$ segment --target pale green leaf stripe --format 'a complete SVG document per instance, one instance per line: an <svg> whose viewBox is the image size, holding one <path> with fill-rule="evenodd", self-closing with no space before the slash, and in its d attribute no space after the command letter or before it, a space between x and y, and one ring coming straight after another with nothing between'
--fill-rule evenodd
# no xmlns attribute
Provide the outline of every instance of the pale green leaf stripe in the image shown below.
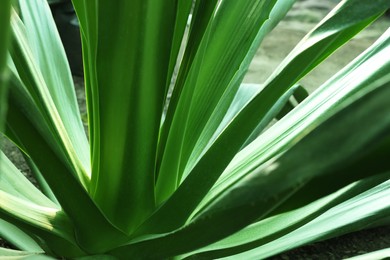
<svg viewBox="0 0 390 260"><path fill-rule="evenodd" d="M171 52L169 60L169 65L167 75L167 80L165 92L164 96L167 96L167 92L170 85L175 67L177 62L180 49L183 42L185 30L188 23L188 18L194 1L182 0L177 0L177 7L175 8L176 14L175 23L175 27L173 31L172 42Z"/></svg>
<svg viewBox="0 0 390 260"><path fill-rule="evenodd" d="M337 15L327 16L325 24L329 24L334 25L331 32L323 32L327 37L320 37L316 31L311 32L310 35L317 34L315 37L320 42L313 42L312 38L308 37L303 41L310 41L312 45L309 49L303 49L299 48L295 50L293 55L287 59L294 61L289 63L282 63L280 71L282 72L269 80L264 90L259 93L235 118L213 144L199 161L192 171L171 197L168 199L141 229L148 227L149 232L160 230L162 232L179 226L186 221L194 209L229 163L245 142L248 136L256 127L258 123L283 93L289 89L296 81L333 52L341 45L378 17L378 13L386 9L390 4L388 1L382 0L371 9L362 9L354 14L350 14L344 6L350 4L359 5L360 1L353 0L349 1L344 1L342 5L338 7L339 11ZM337 27L340 16L346 15L343 12L348 12L354 22L350 27ZM170 213L174 211L177 213L174 216ZM161 219L165 220L163 225ZM197 187L195 190L190 187ZM298 65L305 64L305 66Z"/></svg>
<svg viewBox="0 0 390 260"><path fill-rule="evenodd" d="M92 98L97 100L98 108L92 107L95 123L89 127L94 127L95 140L92 158L93 162L91 192L94 199L110 221L127 233L131 232L151 213L155 206L154 190L156 151L159 133L161 117L165 100L165 88L171 51L173 31L175 24L176 8L176 1L172 0L162 1L122 1L114 5L108 1L98 1L98 12L97 21L91 19L86 23L97 24L98 35L105 35L98 38L96 53L96 65L93 60L91 66L95 66L98 84L89 86L97 94ZM117 24L125 24L128 26L117 26Z"/></svg>
<svg viewBox="0 0 390 260"><path fill-rule="evenodd" d="M0 237L4 239L10 243L17 248L26 251L43 252L42 248L41 248L33 238L16 226L9 223L1 219L0 220ZM1 252L0 254L0 258L2 256Z"/></svg>
<svg viewBox="0 0 390 260"><path fill-rule="evenodd" d="M90 164L89 147L82 123L76 98L73 81L67 59L58 33L54 22L52 18L50 9L46 0L39 0L35 1L25 0L19 0L22 19L26 29L26 37L35 60L46 84L47 88L60 116L70 140L79 160L80 160L87 175L90 175Z"/></svg>
<svg viewBox="0 0 390 260"><path fill-rule="evenodd" d="M89 250L105 250L105 246L110 247L111 243L116 243L118 239L124 239L124 235L112 226L97 207L75 176L70 171L69 167L58 156L48 144L48 136L44 135L45 131L42 132L41 120L40 115L36 116L34 108L34 104L30 102L30 99L21 93L16 81L10 81L16 84L10 89L9 102L9 108L7 122L7 133L18 139L24 140L22 149L29 151L29 156L34 159L34 163L38 166L59 202L63 210L70 216L77 227L76 232L78 238L78 242L86 248L93 247ZM95 239L98 231L105 235L97 242ZM96 230L96 226L101 227ZM92 219L88 216L94 216ZM22 131L27 129L29 131Z"/></svg>
<svg viewBox="0 0 390 260"><path fill-rule="evenodd" d="M73 227L73 224L63 211L53 208L43 207L26 200L18 198L0 190L0 218L18 227L29 234L33 234L42 238L50 249L57 254L62 255L75 256L84 255L85 253L77 244ZM25 239L23 236L13 239ZM18 235L16 233L12 235Z"/></svg>
<svg viewBox="0 0 390 260"><path fill-rule="evenodd" d="M194 146L213 112L218 105L219 113L225 113L239 86L239 81L234 84L229 84L233 77L241 78L244 72L240 66L247 55L249 49L253 47L253 43L260 29L268 18L270 12L276 1L222 1L218 2L194 60L194 65L190 70L177 106L169 133L159 172L156 189L157 202L161 203L171 195L180 183L186 166Z"/></svg>
<svg viewBox="0 0 390 260"><path fill-rule="evenodd" d="M39 254L43 253L39 251L33 252L32 253L33 249L29 252L16 250L4 248L0 248L0 259L28 259L28 256L37 255L35 254ZM46 257L42 255L42 256L45 260Z"/></svg>
<svg viewBox="0 0 390 260"><path fill-rule="evenodd" d="M90 152L92 157L91 161L97 161L100 156L99 152L100 147L98 142L100 134L99 125L99 112L98 87L96 70L97 42L97 34L98 26L97 17L98 9L96 0L91 1L85 0L77 0L72 1L80 23L81 36L84 72L84 78L86 94L86 99L88 115L88 126L90 145Z"/></svg>
<svg viewBox="0 0 390 260"><path fill-rule="evenodd" d="M66 215L60 209L41 206L22 198L17 197L6 192L0 189L0 216L8 215L14 217L14 216L22 221L27 223L30 225L49 233L55 234L69 241L73 241L73 230L72 225Z"/></svg>
<svg viewBox="0 0 390 260"><path fill-rule="evenodd" d="M354 102L323 123L295 146L276 160L256 170L252 176L245 178L229 189L212 205L203 213L194 219L186 226L174 232L115 249L111 252L117 256L162 258L190 251L221 239L230 235L263 216L280 204L287 196L296 191L312 179L329 181L334 179L333 170L339 169L348 157L357 160L379 146L386 137L390 126L389 107L383 105L388 103L388 99L390 95L390 85L385 85L376 89L363 97L358 93L344 103ZM359 172L355 174L347 171L337 173L338 181L336 186L327 186L324 195L331 194L339 188L371 175L371 172ZM326 145L338 145L338 153L329 154L328 150L323 148ZM312 158L303 164L298 159L302 157ZM309 198L303 205L297 204L297 208L315 200L315 198ZM357 129L361 130L350 133L349 129ZM152 252L147 249L152 247L156 250ZM387 154L389 146L382 153ZM355 161L348 161L351 165ZM386 172L387 179L390 172ZM366 149L369 144L371 149ZM335 131L339 135L333 135ZM324 152L328 157L324 158ZM353 113L354 117L349 116Z"/></svg>
<svg viewBox="0 0 390 260"><path fill-rule="evenodd" d="M172 123L173 118L177 110L178 101L182 95L183 88L192 67L194 67L194 61L195 57L200 55L198 51L200 47L203 37L205 37L206 29L212 17L213 11L218 1L216 0L212 0L208 1L195 1L195 3L188 34L188 39L185 45L185 51L182 60L178 63L179 69L178 74L169 103L167 111L162 119L163 123L160 132L158 147L156 166L156 179L159 175L159 170L161 166L161 162L165 149L168 140L167 139Z"/></svg>
<svg viewBox="0 0 390 260"><path fill-rule="evenodd" d="M45 162L44 164L40 164L40 168L39 170L32 158L36 156L41 157L49 152L48 150L39 150L39 154L35 154L34 151L40 144L39 144L44 138L44 142L52 144L51 147L46 147L46 149L55 150L57 159L62 160L63 157L59 151L61 149L57 146L52 146L57 143L54 135L51 131L44 118L38 109L30 95L29 95L20 81L15 75L16 74L11 74L9 95L10 105L7 121L7 126L5 134L9 139L13 141L24 154L25 160L29 165L42 191L47 196L54 202L58 203L53 193L52 195L52 189L48 187L47 182L43 176L43 175L52 174L52 167L58 163L58 161ZM65 166L68 175L72 176L71 168ZM23 116L14 114L15 109L22 112ZM64 162L62 162L56 167L64 167ZM27 115L28 120L23 119ZM32 129L38 130L35 133ZM26 149L30 147L34 150ZM9 67L13 67L11 63Z"/></svg>
<svg viewBox="0 0 390 260"><path fill-rule="evenodd" d="M51 201L46 197L25 177L10 161L0 150L0 190L5 192L16 197L27 200L41 206L55 208L59 207Z"/></svg>
<svg viewBox="0 0 390 260"><path fill-rule="evenodd" d="M326 22L326 20L328 17L321 22L326 26L318 26L321 28L314 28L312 33L319 34L326 29L329 24L332 24L328 22ZM314 43L313 42L320 40L318 39L314 39L306 41L305 42L305 38L302 42L306 47L311 46L309 45ZM272 18L268 27L266 26L264 29L268 31L268 30L274 26L275 22ZM287 6L282 6L281 1L279 2L279 6L276 6L276 8L282 9L282 13L284 12L283 8L287 8ZM338 18L339 17L332 17L333 23L336 23ZM285 64L289 64L287 63L292 61L287 58L284 63ZM290 55L290 57L294 57L295 54L296 56L296 53L292 52ZM198 159L198 157L193 154L190 158L194 158ZM321 35L320 38L322 37L326 37L327 33ZM275 12L276 17L277 16L279 15L280 16L281 14L277 12ZM297 46L296 51L301 51L299 47L298 48ZM308 38L310 37L310 33L309 35L305 37ZM343 24L343 27L346 27L346 24ZM210 139L209 138L205 138L206 141ZM293 70L295 66L291 66ZM271 12L271 19L273 14ZM283 63L282 65L279 67L283 67ZM279 11L278 9L275 10ZM285 4L284 1L283 4ZM351 21L348 22L351 23ZM260 88L259 91L260 93Z"/></svg>
<svg viewBox="0 0 390 260"><path fill-rule="evenodd" d="M178 256L178 260L189 256L204 257L213 259L236 254L259 247L283 236L301 227L337 205L343 203L347 200L382 183L386 177L380 176L360 181L347 186L330 195L320 199L301 208L270 217L255 223L222 240L186 255Z"/></svg>
<svg viewBox="0 0 390 260"><path fill-rule="evenodd" d="M66 158L62 158L69 166L69 167L74 169L74 173L86 188L88 185L89 174L83 166L74 148L55 104L46 85L42 75L31 52L26 36L24 26L15 11L13 13L11 21L12 30L14 37L12 52L12 57L20 77L25 85L26 89L29 93L46 122L54 135L58 135L56 142L50 145L59 147L62 152L58 155Z"/></svg>
<svg viewBox="0 0 390 260"><path fill-rule="evenodd" d="M312 128L330 116L329 112L337 110L340 102L352 94L365 88L369 89L376 86L376 78L386 74L389 69L390 63L381 57L390 55L390 28L369 48L347 66L326 82L318 89L313 93L292 112L260 136L250 145L238 154L225 171L202 203L203 205L216 196L221 191L244 176L258 165L260 165L273 156L285 150L296 142L297 138L302 138L307 132L302 133L302 129Z"/></svg>
<svg viewBox="0 0 390 260"><path fill-rule="evenodd" d="M368 226L372 225L381 218L388 218L390 211L390 181L387 181L359 195L331 209L319 217L293 232L256 249L239 254L231 257L231 259L243 258L244 259L262 259L305 244L315 240L323 239L344 234L363 226Z"/></svg>
<svg viewBox="0 0 390 260"><path fill-rule="evenodd" d="M213 136L206 138L202 137L207 145L203 149L202 153L206 152L206 151L218 137L224 129L230 122L241 110L256 94L264 88L264 86L260 84L251 84L245 83L240 86L228 110L224 115L223 119L216 130L213 130L214 133ZM280 97L280 98L273 106L260 122L256 128L243 146L244 147L258 137L259 134L269 123L278 114L288 101L290 97L294 94L294 92L300 85L295 85ZM199 160L201 153L196 157L193 152L192 158L196 158L196 160ZM192 159L193 162L196 162L195 159ZM207 129L208 131L212 129Z"/></svg>
<svg viewBox="0 0 390 260"><path fill-rule="evenodd" d="M220 99L218 103L207 122L194 147L185 166L184 172L180 182L182 182L203 154L213 142L227 124L228 122L225 115L229 114L232 115L231 111L226 112L226 108L231 100L231 96L234 95L234 99L237 99L238 93L230 90L236 88L236 86L240 84L251 62L263 39L284 16L296 0L289 0L287 1L277 1L271 11L268 18L261 27L258 33L236 73L232 78L224 94ZM256 89L258 93L261 89L260 87ZM238 109L241 110L242 106Z"/></svg>
<svg viewBox="0 0 390 260"><path fill-rule="evenodd" d="M97 207L75 176L70 173L68 168L51 149L39 131L29 117L24 114L30 112L19 105L20 101L25 101L13 93L18 88L11 88L9 99L8 124L8 130L15 136L24 140L29 140L29 142L25 142L23 148L29 151L29 156L34 159L34 163L38 166L59 202L63 210L71 217L74 224L77 227L75 231L79 244L92 251L102 252L114 244L127 239L120 231L115 228L111 224ZM102 234L100 240L96 241L97 234ZM28 129L28 131L16 132L21 129ZM100 226L97 231L95 226ZM15 223L13 219L8 221Z"/></svg>
<svg viewBox="0 0 390 260"><path fill-rule="evenodd" d="M254 220L267 215L292 194L306 185L310 192L303 193L308 199L295 201L294 207L303 206L317 198L317 189L323 195L329 194L338 188L351 182L377 173L366 169L351 171L345 168L350 165L354 165L380 147L383 141L389 138L388 133L390 126L389 107L385 106L390 94L390 85L386 85L377 89L361 98L359 92L353 99L359 99L322 124L278 159L272 161L254 170L251 175L247 176L225 191L225 193L202 214L194 219L194 226L198 222L206 222L210 225L220 225L218 221L223 221L225 226L235 226L239 222L245 223L243 219ZM386 146L379 158L373 158L374 163L383 165L383 159L390 147ZM310 190L310 180L318 180L315 189ZM337 147L337 152L329 153L327 147ZM389 165L384 166L386 173L385 180L389 177ZM349 129L357 129L361 126L358 131L349 131ZM323 187L319 188L318 183L323 183ZM224 215L229 215L229 218L222 219ZM219 228L214 231L226 232ZM333 179L337 177L337 183L334 183ZM303 165L302 159L306 161ZM215 221L211 222L214 217Z"/></svg>

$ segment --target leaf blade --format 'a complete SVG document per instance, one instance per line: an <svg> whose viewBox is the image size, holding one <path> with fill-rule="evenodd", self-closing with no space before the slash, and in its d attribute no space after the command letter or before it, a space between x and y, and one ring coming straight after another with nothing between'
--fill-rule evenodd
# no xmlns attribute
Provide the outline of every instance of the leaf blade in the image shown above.
<svg viewBox="0 0 390 260"><path fill-rule="evenodd" d="M194 209L203 198L225 168L246 141L248 136L252 132L269 109L279 97L293 85L296 81L333 52L341 45L378 17L380 12L389 7L390 3L384 0L375 4L374 8L359 8L360 1L350 0L339 6L337 16L331 15L325 18L323 24L330 24L336 26L336 30L332 25L330 31L323 32L321 27L317 27L319 31L313 30L292 53L268 81L265 88L256 96L247 105L231 122L219 137L198 162L188 176L173 194L144 225L157 232L166 232L178 227L186 222ZM345 6L354 5L357 11L352 17L352 23L347 27L340 25L337 31L338 19L349 12ZM301 67L297 66L298 61L303 61L309 57L310 62ZM175 216L171 216L171 212L176 212ZM287 76L283 73L292 74ZM364 3L370 4L368 0ZM215 158L220 158L216 162ZM309 47L304 44L308 43ZM196 189L190 187L197 187Z"/></svg>

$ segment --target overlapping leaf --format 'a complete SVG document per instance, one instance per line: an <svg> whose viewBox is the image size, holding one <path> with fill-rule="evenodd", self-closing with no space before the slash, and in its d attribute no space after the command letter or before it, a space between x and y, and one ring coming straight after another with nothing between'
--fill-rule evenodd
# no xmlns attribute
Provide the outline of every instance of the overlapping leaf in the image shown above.
<svg viewBox="0 0 390 260"><path fill-rule="evenodd" d="M336 191L338 187L343 187L353 182L372 175L370 171L341 171L347 167L354 164L375 150L379 149L381 155L388 154L390 148L388 144L390 125L390 107L386 105L390 95L390 85L386 84L361 97L360 93L353 96L347 103L353 102L319 126L292 148L278 158L258 168L249 176L242 179L224 192L218 199L195 218L186 226L174 232L118 248L112 251L113 255L131 257L152 257L161 258L175 255L181 252L187 252L216 241L234 233L248 225L255 220L265 216L311 180L326 181L334 180L337 175L338 185L329 187L323 195L329 194ZM303 206L317 197L315 196L303 201L297 202L295 206ZM328 147L333 145L339 150L329 156ZM355 129L358 125L365 131L358 131L351 133L348 129ZM390 164L385 169L385 179L389 178ZM381 207L387 210L389 205L380 203ZM153 248L157 249L152 252L146 248ZM377 163L382 163L381 157L378 158ZM384 148L381 144L387 144ZM305 163L301 161L303 156Z"/></svg>
<svg viewBox="0 0 390 260"><path fill-rule="evenodd" d="M236 257L251 258L249 256L256 258L261 258L266 257L263 255L254 257L256 251L258 255L267 250L263 250L264 246L275 245L272 250L268 250L269 255L273 255L298 246L297 241L302 244L309 243L323 235L335 236L334 233L336 220L331 221L331 226L322 225L322 231L305 235L301 233L302 228L309 230L314 224L320 215L320 219L328 219L335 216L340 211L349 212L351 207L344 206L350 204L354 206L361 200L362 196L358 195L364 192L367 200L376 200L378 191L382 195L386 195L386 184L380 184L387 179L386 173L378 176L374 177L354 183L328 196L301 208L264 219L249 226L227 238L189 254L177 258L219 258L233 255ZM336 224L339 226L350 225L356 220L363 219L362 215L367 213L363 211L359 211L353 218L344 218ZM292 236L296 243L288 243L284 244L286 247L279 246L277 241L282 239L287 236ZM358 223L366 226L364 223L372 224L375 217L370 215L364 220ZM380 205L377 204L370 209L380 210L387 207L386 204ZM343 229L339 228L339 234L349 231L351 229ZM339 211L331 209L336 206ZM359 226L356 222L353 226ZM244 253L248 250L248 254Z"/></svg>
<svg viewBox="0 0 390 260"><path fill-rule="evenodd" d="M389 55L390 31L389 29L374 44L346 67L325 83L292 112L259 137L249 146L237 155L230 165L225 171L202 203L205 204L223 190L255 168L279 153L284 151L294 145L296 141L300 139L312 129L338 109L340 104L349 96L358 91L375 88L378 84L377 79L386 78L390 66L389 61L382 57Z"/></svg>
<svg viewBox="0 0 390 260"><path fill-rule="evenodd" d="M88 183L88 174L81 162L84 155L79 156L68 137L68 133L63 124L63 118L58 114L57 105L66 110L67 95L62 97L64 104L56 104L53 100L36 60L29 47L25 32L24 26L14 13L13 19L14 47L12 56L18 74L13 76L9 100L9 108L7 122L7 134L33 160L63 208L75 221L78 242L90 240L89 244L100 250L104 250L102 246L90 241L95 239L96 231L93 225L104 227L102 231L111 243L102 243L106 246L118 239L124 239L124 235L110 224L89 196L86 190ZM39 1L34 8L39 7L34 13L33 21L38 20L40 15L49 12L46 1ZM112 234L116 239L112 239L108 234ZM48 25L47 29L56 30ZM84 134L82 129L77 135ZM73 120L79 120L78 114ZM93 220L88 216L94 215ZM77 125L70 124L77 129ZM71 100L71 106L75 105ZM80 211L86 213L80 215ZM69 97L72 101L74 97ZM54 53L51 58L55 57ZM47 20L39 20L45 22Z"/></svg>
<svg viewBox="0 0 390 260"><path fill-rule="evenodd" d="M145 229L150 229L156 232L165 232L184 224L195 208L246 141L248 137L257 127L259 122L266 116L270 109L278 99L302 77L349 39L377 18L382 11L389 7L390 3L386 1L381 1L371 8L362 8L371 1L365 1L363 6L360 0L343 2L312 31L300 43L285 60L265 84L264 89L250 101L230 123L198 161L188 176L173 194L151 218L145 225ZM356 12L347 19L346 24L339 25L341 19L349 12L350 8L356 8ZM170 212L177 212L173 217ZM173 171L178 170L174 167Z"/></svg>
<svg viewBox="0 0 390 260"><path fill-rule="evenodd" d="M81 123L68 65L46 1L20 1L21 20L13 13L13 47L8 65L12 73L6 134L24 153L34 172L42 178L41 187L50 200L39 191L4 157L0 154L0 215L7 238L31 252L0 250L0 254L22 258L41 257L39 248L32 240L38 241L47 254L54 256L79 257L90 253L105 259L120 258L219 257L264 258L303 243L344 233L389 216L389 165L386 160L390 150L389 70L390 30L369 49L289 113L282 111L282 119L265 133L264 128L283 108L291 95L299 89L295 84L312 69L390 7L388 0L344 0L305 37L264 84L239 85L250 61L265 35L274 27L295 1L231 1L223 0L119 1L114 5L109 0L73 1L80 22L89 124L90 149ZM0 36L6 35L8 29L9 7L0 11ZM166 97L176 66L179 70L171 100ZM5 58L5 40L0 37L0 78ZM0 110L4 109L4 85L0 79ZM168 104L166 118L161 114ZM329 154L331 145L338 148ZM348 219L339 216L352 213ZM182 60L179 51L185 51ZM0 6L10 5L8 0Z"/></svg>
<svg viewBox="0 0 390 260"><path fill-rule="evenodd" d="M268 17L276 1L239 2L227 1L221 1L216 5L206 28L198 49L182 87L182 92L178 101L167 136L167 142L162 156L159 170L156 190L157 202L161 203L168 198L186 176L185 169L194 147L203 129L210 119L211 114L217 109L219 116L219 120L222 120L221 116L225 113L232 100L239 85L239 78L243 77L246 68L241 68L243 61L251 49L257 49L258 45L253 46L253 42L257 36L258 32ZM219 123L215 117L215 124ZM168 107L168 118L170 112Z"/></svg>

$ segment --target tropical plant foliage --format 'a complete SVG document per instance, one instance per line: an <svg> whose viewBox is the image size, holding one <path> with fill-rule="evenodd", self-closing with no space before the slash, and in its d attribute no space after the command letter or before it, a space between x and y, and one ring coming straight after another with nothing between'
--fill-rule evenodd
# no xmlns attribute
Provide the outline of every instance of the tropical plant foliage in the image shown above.
<svg viewBox="0 0 390 260"><path fill-rule="evenodd" d="M261 84L241 84L250 62L264 38L284 16L296 0L154 0L112 1L104 0L72 1L80 21L88 115L88 138L84 131L67 60L47 4L45 0L18 0L11 9L9 0L0 2L0 75L9 74L7 94L3 75L0 82L1 110L0 119L4 126L4 135L17 145L23 153L39 185L37 190L3 153L0 162L0 235L20 250L0 249L0 255L24 258L37 256L74 258L88 256L127 259L201 258L236 257L240 259L264 258L303 244L338 235L367 226L384 224L390 213L390 166L388 158L390 150L390 30L386 31L373 45L309 96L297 82L345 43L379 17L390 5L388 0L344 0L302 39L268 79ZM286 107L292 95L301 103L289 112ZM274 118L281 119L267 128Z"/></svg>

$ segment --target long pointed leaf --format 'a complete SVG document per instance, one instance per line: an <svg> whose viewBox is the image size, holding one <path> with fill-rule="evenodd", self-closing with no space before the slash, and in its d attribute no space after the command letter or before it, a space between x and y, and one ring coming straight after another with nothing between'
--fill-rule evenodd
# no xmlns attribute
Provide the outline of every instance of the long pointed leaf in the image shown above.
<svg viewBox="0 0 390 260"><path fill-rule="evenodd" d="M228 164L246 141L248 136L253 131L275 101L301 78L340 46L378 17L382 11L390 6L388 1L379 1L370 8L365 8L365 4L371 6L371 1L365 0L363 6L361 1L351 0L342 2L331 15L325 18L323 22L305 37L301 44L297 47L268 81L264 89L255 97L248 104L231 122L214 143L197 163L188 176L173 194L145 224L144 228L160 232L167 232L185 223L192 212L221 174ZM348 15L346 24L340 23L340 19ZM352 8L355 13L349 13ZM177 212L173 217L171 212Z"/></svg>
<svg viewBox="0 0 390 260"><path fill-rule="evenodd" d="M220 1L215 8L213 16L208 25L206 31L194 60L193 66L190 70L181 95L176 108L163 156L157 182L156 191L157 202L161 203L168 198L186 176L185 169L190 156L202 130L209 121L210 117L216 109L221 117L228 108L239 86L238 78L243 77L246 67L241 65L251 49L257 49L258 45L253 46L258 32L268 18L276 1L239 2L235 1ZM216 128L220 121L216 121ZM236 84L230 84L232 80Z"/></svg>
<svg viewBox="0 0 390 260"><path fill-rule="evenodd" d="M323 240L338 236L340 236L355 230L359 230L366 228L374 227L380 222L388 223L390 212L390 206L389 202L390 196L390 183L387 181L346 201L324 213L324 214L310 222L304 226L290 233L263 246L228 258L233 259L241 258L250 259L262 259L317 240Z"/></svg>
<svg viewBox="0 0 390 260"><path fill-rule="evenodd" d="M0 190L0 218L17 226L26 232L33 234L38 237L37 242L40 238L44 240L46 245L50 248L51 254L65 255L72 257L85 254L76 244L74 233L73 226L68 217L61 210L54 208L43 207L35 204L23 199L18 198Z"/></svg>
<svg viewBox="0 0 390 260"><path fill-rule="evenodd" d="M386 77L388 74L390 63L381 57L389 55L390 51L388 47L390 42L390 30L388 30L374 44L342 70L326 82L291 113L277 123L265 133L259 137L248 147L238 154L211 190L202 203L206 204L215 197L217 193L232 185L237 180L242 178L250 171L268 160L277 154L282 152L291 147L298 140L308 133L301 129L312 129L339 108L342 101L357 92L365 89L369 90L377 86L376 79Z"/></svg>
<svg viewBox="0 0 390 260"><path fill-rule="evenodd" d="M316 178L335 179L332 169L342 166L345 161L351 164L358 162L361 158L380 146L383 141L387 139L390 128L390 107L386 105L390 96L390 85L385 85L362 97L358 94L351 99L355 101L319 126L295 146L277 159L254 171L252 175L241 180L229 189L215 202L185 227L169 234L121 247L112 251L114 255L121 256L144 257L154 257L158 258L172 256L178 253L192 250L232 234L259 218L263 216L273 209L292 193L298 190L310 180ZM371 172L364 171L356 173L344 172L342 176L338 175L341 187L363 178L371 176ZM338 145L338 153L325 157L329 154L327 149L329 145ZM303 156L308 159L306 164L301 164L299 159ZM338 187L330 187L327 191L327 195L335 191ZM382 154L388 154L390 148L388 144ZM386 165L386 173L388 179L390 166ZM350 132L349 129L357 129L357 125L361 131ZM152 252L145 249L152 247L156 250ZM380 203L386 211L387 206ZM378 164L384 163L379 159ZM338 133L337 137L332 133Z"/></svg>
<svg viewBox="0 0 390 260"><path fill-rule="evenodd" d="M62 151L58 154L68 163L69 168L73 168L74 173L86 187L87 186L88 178L88 174L82 164L78 155L66 130L64 123L52 98L49 90L40 71L36 61L30 49L26 35L26 29L21 21L15 12L13 12L12 19L13 45L11 55L19 76L25 87L20 89L27 93L24 95L29 95L35 104L35 110L38 110L44 119L45 125L47 125L51 132L55 137L51 142L51 146L58 151ZM19 129L19 131L26 131L26 129ZM29 140L23 140L26 142Z"/></svg>
<svg viewBox="0 0 390 260"><path fill-rule="evenodd" d="M326 197L309 204L301 208L274 216L257 222L222 240L187 255L181 256L178 258L210 258L214 259L238 254L253 249L253 251L261 251L260 247L264 245L280 238L300 228L326 212L333 207L342 204L349 199L358 200L359 197L354 197L370 189L386 180L386 176L381 175L376 177L354 183ZM313 237L313 241L307 240L307 242L315 242ZM375 195L374 188L371 194ZM344 223L349 224L347 219Z"/></svg>
<svg viewBox="0 0 390 260"><path fill-rule="evenodd" d="M92 27L96 26L99 35L105 35L94 42L90 42L92 48L96 44L96 61L93 56L89 65L96 70L98 85L91 81L87 86L95 104L92 108L94 141L92 158L93 162L91 194L104 212L114 224L129 233L150 214L154 206L154 192L155 151L157 144L161 115L165 98L165 92L174 24L174 14L176 14L176 1L171 0L157 3L153 1L133 2L121 2L113 5L108 1L97 1L97 17L88 17L86 23ZM117 24L126 24L129 26L117 26ZM123 67L127 69L126 73L122 73ZM88 41L94 41L93 37L89 37Z"/></svg>
<svg viewBox="0 0 390 260"><path fill-rule="evenodd" d="M44 255L40 252L29 252L21 251L10 249L0 248L0 259L4 259L4 260L8 259L17 260L49 260L54 259L54 258Z"/></svg>
<svg viewBox="0 0 390 260"><path fill-rule="evenodd" d="M11 224L3 220L0 220L0 236L7 241L17 248L26 251L30 251L43 252L42 248L41 248L33 238L14 225Z"/></svg>
<svg viewBox="0 0 390 260"><path fill-rule="evenodd" d="M97 5L97 1L81 0L72 1L79 20L81 35L84 72L84 79L85 83L88 118L90 145L90 154L95 158L99 158L99 147L94 145L97 144L100 133L99 130L99 106L97 88L91 86L97 86L96 64L97 48L97 16L98 10ZM92 157L91 159L92 163L94 160Z"/></svg>
<svg viewBox="0 0 390 260"><path fill-rule="evenodd" d="M56 208L56 204L53 203L46 197L25 177L9 160L0 150L0 190L4 191L11 195L12 195L28 200L35 203L39 205Z"/></svg>
<svg viewBox="0 0 390 260"><path fill-rule="evenodd" d="M89 147L87 139L84 133L81 119L74 89L73 81L66 55L61 43L61 40L55 26L47 1L43 0L34 1L19 0L19 4L23 21L26 28L27 38L29 45L36 60L54 103L62 120L73 147L87 174L90 175L90 164Z"/></svg>
<svg viewBox="0 0 390 260"><path fill-rule="evenodd" d="M50 148L46 141L37 130L34 124L24 108L18 104L21 99L12 92L17 88L12 88L9 103L9 110L7 122L8 131L13 135L24 140L31 140L23 146L29 151L29 155L40 169L45 169L42 173L55 195L64 211L71 217L75 224L78 242L87 248L91 247L94 250L105 250L105 246L110 247L112 242L114 244L119 240L125 239L125 235L115 228L111 224L97 207L76 177L69 172L68 166L64 164ZM100 239L96 244L96 231L102 232L107 240ZM15 134L16 129L29 129L29 131L25 131L21 134ZM42 151L45 151L45 157L42 156ZM96 226L101 227L96 230ZM94 216L92 219L88 216Z"/></svg>

